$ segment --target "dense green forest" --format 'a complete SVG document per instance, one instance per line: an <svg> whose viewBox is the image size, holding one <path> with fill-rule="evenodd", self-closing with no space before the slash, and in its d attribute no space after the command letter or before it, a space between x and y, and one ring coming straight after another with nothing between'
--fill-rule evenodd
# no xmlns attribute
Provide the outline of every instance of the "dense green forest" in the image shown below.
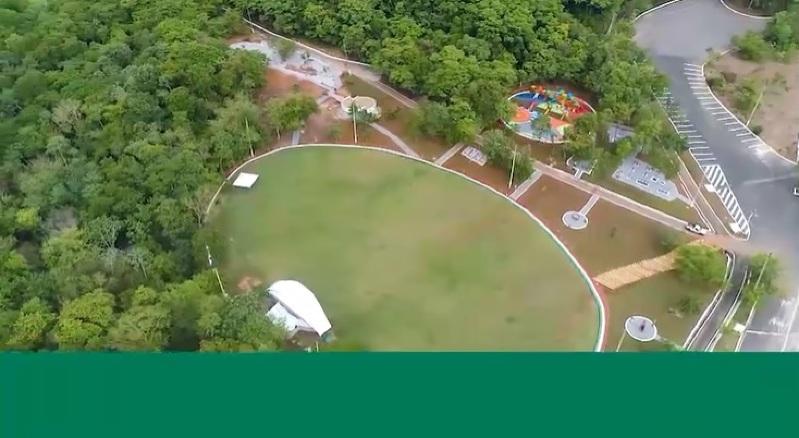
<svg viewBox="0 0 799 438"><path fill-rule="evenodd" d="M267 130L258 123L258 109L248 95L262 85L264 59L253 53L229 50L221 37L232 32L241 16L221 0L182 1L178 0L86 0L40 1L6 0L0 1L0 118L0 349L93 349L148 350L171 349L239 350L275 348L277 336L262 316L257 300L249 296L223 300L215 277L206 271L205 240L199 227L209 188L220 184L222 170L249 154L250 145L260 143ZM240 129L245 117L252 117L251 130Z"/></svg>
<svg viewBox="0 0 799 438"><path fill-rule="evenodd" d="M679 149L652 98L666 83L631 40L631 2L616 0L221 0L0 0L0 331L0 349L225 350L277 349L281 334L263 318L264 299L258 293L224 299L215 276L207 267L206 245L216 241L202 225L204 208L226 169L281 132L296 128L316 104L298 96L287 96L259 106L252 97L263 84L264 59L257 54L229 49L222 38L241 31L241 15L248 15L283 32L335 45L351 56L371 62L396 86L429 98L435 108L419 111L452 121L451 141L467 139L492 126L507 110L505 98L510 89L530 81L567 80L595 92L601 112L580 122L569 140L571 153L610 164L631 150L631 144L609 145L601 140L602 127L613 119L631 123L638 129L636 141L656 161L668 168L671 150Z"/></svg>

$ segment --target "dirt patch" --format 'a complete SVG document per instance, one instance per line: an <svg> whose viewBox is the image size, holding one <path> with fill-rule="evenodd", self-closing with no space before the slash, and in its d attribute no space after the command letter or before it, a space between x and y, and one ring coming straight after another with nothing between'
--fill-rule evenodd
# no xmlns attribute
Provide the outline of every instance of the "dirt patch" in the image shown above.
<svg viewBox="0 0 799 438"><path fill-rule="evenodd" d="M799 132L799 65L799 58L788 64L774 61L756 63L740 59L731 52L708 66L706 74L708 78L726 75L728 80L724 87L715 92L727 107L735 112L739 119L745 122L749 116L736 109L734 103L737 85L750 79L759 87L767 84L762 100L749 126L762 126L760 137L780 154L793 160L797 159L797 136Z"/></svg>
<svg viewBox="0 0 799 438"><path fill-rule="evenodd" d="M237 284L237 287L240 291L249 292L253 290L263 284L263 281L255 277L249 276L243 276Z"/></svg>
<svg viewBox="0 0 799 438"><path fill-rule="evenodd" d="M444 167L454 170L470 177L485 184L506 195L512 193L515 188L515 185L508 189L508 176L506 172L489 164L481 166L464 157L460 152L445 162Z"/></svg>
<svg viewBox="0 0 799 438"><path fill-rule="evenodd" d="M665 239L673 239L676 243L685 240L679 233L648 219L600 199L588 214L589 221L587 229L577 231L566 228L563 224L562 217L565 212L571 210L580 210L590 198L589 194L548 177L544 176L519 199L519 203L528 209L544 222L569 248L591 275L597 275L608 270L658 256L668 252L662 243Z"/></svg>
<svg viewBox="0 0 799 438"><path fill-rule="evenodd" d="M355 144L352 122L336 118L339 106L334 100L329 100L321 106L320 111L309 118L300 139L300 143L321 143L344 144ZM390 138L365 125L358 125L358 145L377 147L401 152L400 148L394 144Z"/></svg>
<svg viewBox="0 0 799 438"><path fill-rule="evenodd" d="M258 95L259 101L263 102L270 98L284 95L292 93L300 93L309 95L315 98L321 96L325 90L321 87L309 81L302 80L294 76L275 69L267 68L264 73L265 86L260 90Z"/></svg>

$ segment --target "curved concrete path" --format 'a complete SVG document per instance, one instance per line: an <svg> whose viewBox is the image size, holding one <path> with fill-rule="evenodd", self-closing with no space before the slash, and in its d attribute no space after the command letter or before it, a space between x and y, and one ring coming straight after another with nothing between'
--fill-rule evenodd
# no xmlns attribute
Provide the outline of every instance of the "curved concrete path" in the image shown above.
<svg viewBox="0 0 799 438"><path fill-rule="evenodd" d="M762 30L767 22L731 12L718 0L682 0L646 15L636 22L636 41L646 51L660 70L668 76L671 89L660 99L669 110L676 129L687 138L692 154L703 169L709 183L715 186L731 215L749 230L749 249L759 251L774 252L783 262L787 297L767 299L759 307L750 325L757 334L745 337L742 349L752 351L799 350L799 326L795 325L797 279L799 271L799 200L790 194L796 182L796 166L767 148L718 103L704 82L703 65L709 50L720 51L728 50L732 36L751 30Z"/></svg>

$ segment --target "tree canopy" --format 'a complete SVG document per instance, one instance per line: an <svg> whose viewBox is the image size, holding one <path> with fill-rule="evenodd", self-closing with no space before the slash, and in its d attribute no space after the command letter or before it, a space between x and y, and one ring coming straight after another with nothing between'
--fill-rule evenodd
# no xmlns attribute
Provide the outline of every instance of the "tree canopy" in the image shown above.
<svg viewBox="0 0 799 438"><path fill-rule="evenodd" d="M207 203L207 186L220 184L223 171L250 154L271 132L252 96L263 84L265 59L257 53L229 49L221 38L234 31L241 14L224 0L109 0L105 1L71 0L45 2L20 0L0 3L0 51L4 62L0 63L0 196L0 348L41 349L196 350L204 338L197 322L207 301L221 297L216 279L207 279L199 204ZM243 339L261 349L277 346L269 329L264 336ZM249 330L252 321L243 319L231 323L230 334Z"/></svg>

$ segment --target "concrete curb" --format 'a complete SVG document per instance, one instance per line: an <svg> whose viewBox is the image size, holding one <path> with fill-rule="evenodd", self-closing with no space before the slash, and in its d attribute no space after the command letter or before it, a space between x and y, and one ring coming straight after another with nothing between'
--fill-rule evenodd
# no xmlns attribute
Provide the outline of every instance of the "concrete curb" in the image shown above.
<svg viewBox="0 0 799 438"><path fill-rule="evenodd" d="M683 0L672 0L668 2L651 8L640 13L632 20L634 22L643 17L651 13L675 3L682 1Z"/></svg>
<svg viewBox="0 0 799 438"><path fill-rule="evenodd" d="M211 199L205 213L206 218L215 203L224 186L226 181L232 181L233 177L246 166L253 162L285 150L313 147L329 147L345 149L364 149L393 155L425 164L463 178L501 197L525 214L543 229L567 257L578 271L587 285L596 304L599 317L599 328L594 347L595 352L602 351L607 330L606 313L606 305L587 272L569 250L545 224L528 210L504 194L485 184L459 172L444 167L418 157L413 157L400 152L376 147L353 145L323 144L300 144L281 147L271 150L260 155L249 159L230 172Z"/></svg>
<svg viewBox="0 0 799 438"><path fill-rule="evenodd" d="M743 12L738 11L726 4L727 3L723 0L719 0L720 3L727 9L733 13L742 16L752 19L761 20L770 20L774 17L770 16L759 16L747 14Z"/></svg>

